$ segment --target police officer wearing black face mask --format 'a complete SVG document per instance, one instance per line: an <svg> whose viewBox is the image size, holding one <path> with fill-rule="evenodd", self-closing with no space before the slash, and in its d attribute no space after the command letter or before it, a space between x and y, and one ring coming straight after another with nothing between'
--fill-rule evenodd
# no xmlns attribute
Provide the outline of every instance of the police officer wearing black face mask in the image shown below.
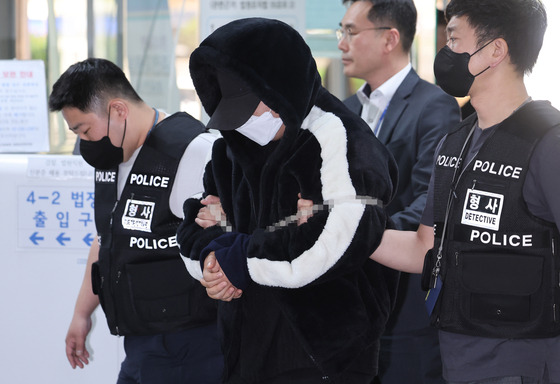
<svg viewBox="0 0 560 384"><path fill-rule="evenodd" d="M540 0L452 0L446 8L448 44L436 57L434 68L437 81L444 90L456 96L470 96L475 112L442 140L437 151L433 175L421 224L417 232L386 231L381 245L371 257L388 266L410 272L423 273L425 286L429 290L426 301L433 325L439 328L444 377L448 383L560 383L560 300L558 248L560 221L560 112L545 101L533 101L524 86L524 75L531 71L538 57L547 23L546 12Z"/></svg>
<svg viewBox="0 0 560 384"><path fill-rule="evenodd" d="M470 59L489 45L493 41L489 41L470 55L468 52L459 53L455 52L448 46L444 46L437 54L434 63L434 71L438 84L444 91L453 96L458 97L463 97L467 96L475 78L491 68L489 66L474 75L470 72L469 65Z"/></svg>
<svg viewBox="0 0 560 384"><path fill-rule="evenodd" d="M66 340L66 353L71 366L80 368L89 363L89 353L84 344L91 327L91 316L96 307L101 303L111 334L125 336L124 343L126 354L117 383L122 384L220 383L223 360L217 339L215 302L208 298L203 287L188 274L179 253L175 232L183 217L182 204L185 199L202 191L202 175L215 137L207 132L202 124L184 112L170 115L149 106L137 94L120 68L104 59L88 59L71 66L54 85L49 100L50 111L61 111L70 129L80 137L80 151L85 161L95 168L95 218L98 235L91 246L86 271Z"/></svg>
<svg viewBox="0 0 560 384"><path fill-rule="evenodd" d="M86 162L96 169L107 170L116 167L123 162L124 155L123 150L124 139L126 134L126 128L127 120L124 121L124 130L120 146L118 147L112 144L110 137L109 139L110 117L111 107L109 107L107 126L107 135L101 139L96 141L92 140L80 140L80 153ZM154 127L159 119L159 111L155 109L156 115L154 118Z"/></svg>

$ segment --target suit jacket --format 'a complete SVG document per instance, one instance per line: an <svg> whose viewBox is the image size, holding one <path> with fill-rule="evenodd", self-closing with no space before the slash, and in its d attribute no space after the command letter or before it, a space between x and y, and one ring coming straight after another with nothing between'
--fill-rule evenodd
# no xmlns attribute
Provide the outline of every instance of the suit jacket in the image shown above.
<svg viewBox="0 0 560 384"><path fill-rule="evenodd" d="M432 172L434 151L441 138L460 121L460 111L457 101L438 87L421 79L412 68L398 88L391 100L381 127L378 138L392 153L397 163L399 174L399 179L396 196L386 208L397 228L403 230L417 230L425 204L429 181ZM426 327L430 324L424 305L425 293L421 291L418 276L402 274L396 308L387 326L388 333L398 333ZM345 105L355 113L361 114L362 105L355 94L344 101Z"/></svg>

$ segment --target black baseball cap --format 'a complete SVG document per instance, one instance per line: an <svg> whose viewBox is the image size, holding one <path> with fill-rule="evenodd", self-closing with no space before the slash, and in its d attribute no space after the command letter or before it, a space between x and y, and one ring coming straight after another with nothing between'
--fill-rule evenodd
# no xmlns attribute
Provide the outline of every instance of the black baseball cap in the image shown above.
<svg viewBox="0 0 560 384"><path fill-rule="evenodd" d="M261 100L249 87L243 80L231 73L223 71L217 71L217 78L222 96L215 110L207 124L207 128L226 131L237 129L247 121L253 114Z"/></svg>

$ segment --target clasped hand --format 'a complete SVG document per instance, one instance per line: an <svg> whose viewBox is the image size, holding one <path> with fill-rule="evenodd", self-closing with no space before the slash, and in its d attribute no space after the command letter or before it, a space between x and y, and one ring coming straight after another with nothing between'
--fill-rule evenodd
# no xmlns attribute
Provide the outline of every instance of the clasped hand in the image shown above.
<svg viewBox="0 0 560 384"><path fill-rule="evenodd" d="M209 297L217 300L228 301L239 298L242 294L242 290L236 288L229 280L221 268L213 251L206 258L204 262L203 277L200 281L205 288ZM198 225L203 228L208 228L226 221L226 217L221 205L219 197L210 195L200 201L204 206L199 211L195 220Z"/></svg>
<svg viewBox="0 0 560 384"><path fill-rule="evenodd" d="M203 277L200 281L205 288L209 297L217 300L228 301L239 298L242 294L242 290L235 287L229 280L221 268L215 256L214 252L209 253L204 262ZM200 202L204 205L199 211L195 221L201 228L207 228L218 224L226 219L225 214L221 206L219 197L211 195L209 195ZM313 215L312 209L313 201L302 199L300 194L298 194L299 199L297 204L298 212L298 221L297 225L301 225L307 222L308 218Z"/></svg>
<svg viewBox="0 0 560 384"><path fill-rule="evenodd" d="M225 301L230 301L239 298L242 294L242 290L235 287L229 280L221 268L215 256L214 252L211 252L206 258L204 262L203 277L200 281L201 283L206 289L208 296L213 299Z"/></svg>

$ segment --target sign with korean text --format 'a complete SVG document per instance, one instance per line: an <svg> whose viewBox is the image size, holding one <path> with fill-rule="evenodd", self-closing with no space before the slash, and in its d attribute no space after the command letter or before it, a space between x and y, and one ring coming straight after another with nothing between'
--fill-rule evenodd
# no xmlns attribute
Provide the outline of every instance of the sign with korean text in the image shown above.
<svg viewBox="0 0 560 384"><path fill-rule="evenodd" d="M93 169L78 156L43 156L35 158L30 158L26 172L28 180L34 180L38 182L18 186L18 248L51 248L58 249L81 248L88 249L95 237Z"/></svg>
<svg viewBox="0 0 560 384"><path fill-rule="evenodd" d="M45 152L49 150L48 129L47 96L44 62L40 60L21 61L17 60L0 60L0 153L22 153Z"/></svg>
<svg viewBox="0 0 560 384"><path fill-rule="evenodd" d="M305 1L297 0L206 0L200 2L200 11L201 39L204 39L216 29L236 19L251 17L261 17L281 20L291 26L305 36Z"/></svg>

